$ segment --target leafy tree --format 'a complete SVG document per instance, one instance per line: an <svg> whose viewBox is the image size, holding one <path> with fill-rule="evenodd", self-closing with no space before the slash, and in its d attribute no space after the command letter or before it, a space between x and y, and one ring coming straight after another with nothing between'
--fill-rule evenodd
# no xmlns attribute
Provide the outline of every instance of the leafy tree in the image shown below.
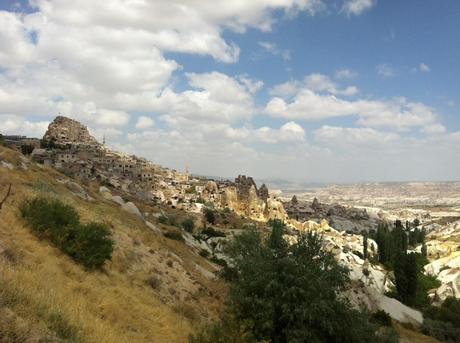
<svg viewBox="0 0 460 343"><path fill-rule="evenodd" d="M416 254L414 253L407 254L401 253L395 260L394 269L397 294L398 299L407 305L412 306L414 305L416 299L418 270Z"/></svg>
<svg viewBox="0 0 460 343"><path fill-rule="evenodd" d="M286 342L364 342L374 338L374 331L362 314L350 308L348 304L338 298L337 293L348 280L348 270L337 262L332 254L324 249L321 237L313 233L303 234L298 237L298 243L290 246L284 241L285 227L283 223L275 220L269 239L264 239L259 231L250 229L234 239L227 247L227 254L230 256L236 279L231 285L230 298L230 311L241 325L249 326L251 334L257 341Z"/></svg>
<svg viewBox="0 0 460 343"><path fill-rule="evenodd" d="M4 135L0 134L0 146L4 146L5 145L5 141L3 136Z"/></svg>

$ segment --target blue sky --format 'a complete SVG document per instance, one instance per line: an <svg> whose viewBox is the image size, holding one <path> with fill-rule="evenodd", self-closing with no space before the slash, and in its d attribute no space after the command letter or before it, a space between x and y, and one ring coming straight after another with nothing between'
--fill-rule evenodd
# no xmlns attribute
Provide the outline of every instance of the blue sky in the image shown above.
<svg viewBox="0 0 460 343"><path fill-rule="evenodd" d="M185 1L110 0L102 2L83 0L68 2L63 0L5 1L0 2L0 119L4 124L1 132L42 135L49 121L59 113L81 120L99 140L105 134L112 148L141 155L166 166L182 170L187 163L195 173L228 176L244 173L260 178L281 178L308 181L337 182L419 180L457 180L460 166L460 2L452 0L330 0Z"/></svg>

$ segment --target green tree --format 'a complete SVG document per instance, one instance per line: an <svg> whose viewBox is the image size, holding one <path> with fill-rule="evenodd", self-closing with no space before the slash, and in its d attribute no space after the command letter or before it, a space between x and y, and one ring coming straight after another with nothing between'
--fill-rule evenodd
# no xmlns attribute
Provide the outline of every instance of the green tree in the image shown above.
<svg viewBox="0 0 460 343"><path fill-rule="evenodd" d="M407 305L412 306L414 305L416 298L418 279L418 275L417 258L415 253L405 254L407 253L400 253L398 257L395 260L394 267L395 279L397 294L398 299Z"/></svg>
<svg viewBox="0 0 460 343"><path fill-rule="evenodd" d="M251 229L237 237L227 247L227 252L231 259L231 263L236 273L236 281L231 284L230 299L230 311L241 324L249 325L250 331L257 341L263 340L277 343L292 342L364 342L374 339L374 331L362 314L350 308L348 304L338 298L337 293L348 280L348 270L337 263L333 255L324 249L321 237L312 233L299 235L297 244L289 246L283 238L285 227L282 222L274 222L269 239L264 239L259 231Z"/></svg>

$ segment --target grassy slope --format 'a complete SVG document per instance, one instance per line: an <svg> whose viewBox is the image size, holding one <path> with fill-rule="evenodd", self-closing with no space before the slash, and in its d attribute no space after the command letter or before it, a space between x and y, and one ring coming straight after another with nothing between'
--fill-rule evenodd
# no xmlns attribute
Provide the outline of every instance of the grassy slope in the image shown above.
<svg viewBox="0 0 460 343"><path fill-rule="evenodd" d="M0 213L0 247L7 251L0 254L0 341L35 341L45 337L51 341L63 339L86 342L185 342L190 331L207 317L214 317L221 304L225 286L219 282L207 279L197 271L195 263L211 271L214 267L205 260L193 253L182 243L169 240L151 231L137 218L121 211L117 205L102 199L96 192L89 191L95 201L89 202L76 197L62 184L57 181L62 175L51 169L29 164L28 170L22 170L19 155L11 150L0 147L0 159L15 164L14 171L0 166L0 199L4 193L4 184L13 183L12 192ZM113 229L116 245L113 259L102 272L88 272L45 241L39 241L18 217L17 208L21 200L38 195L54 196L76 207L84 221L94 220L108 222ZM160 286L154 289L144 282L153 274L161 280ZM148 206L144 204L143 209L149 210Z"/></svg>

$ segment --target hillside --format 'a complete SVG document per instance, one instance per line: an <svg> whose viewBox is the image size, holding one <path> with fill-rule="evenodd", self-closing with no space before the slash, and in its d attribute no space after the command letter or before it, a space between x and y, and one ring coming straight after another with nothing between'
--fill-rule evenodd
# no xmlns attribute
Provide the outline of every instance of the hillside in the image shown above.
<svg viewBox="0 0 460 343"><path fill-rule="evenodd" d="M71 341L102 342L184 342L193 328L203 321L216 315L225 295L225 284L209 278L216 267L190 249L184 244L164 237L148 227L136 216L120 210L118 205L99 194L97 185L89 183L83 188L71 182L67 177L48 167L39 166L12 150L0 146L0 199L6 195L7 185L11 184L11 191L0 212L0 341L7 342ZM83 221L95 220L109 223L116 243L112 260L100 271L89 272L44 240L40 241L18 216L18 205L24 200L38 195L57 198L76 207ZM143 204L139 204L142 211L147 213L155 226L160 209ZM87 195L85 201L81 196L82 189Z"/></svg>
<svg viewBox="0 0 460 343"><path fill-rule="evenodd" d="M100 188L98 183L85 182L80 184L51 168L34 163L19 153L0 146L0 201L6 197L0 213L0 342L15 342L67 341L76 342L185 342L190 334L203 324L217 317L224 304L227 288L224 282L212 276L218 267L198 253L209 245L194 246L193 239L184 232L186 243L163 237L166 232L174 232L177 228L161 223L160 216L174 217L178 221L191 215L182 211L135 201L149 224L138 216L122 210L104 188ZM18 208L21 202L36 196L56 198L75 207L84 222L97 221L110 225L116 243L112 260L105 265L102 271L87 271L45 240L39 240L19 216ZM362 243L353 236L351 241L325 224L314 228L326 234L326 241L340 243L343 249ZM397 332L408 342L437 342L409 328L397 325ZM352 255L342 254L341 260L352 268L352 274L362 279L360 262ZM350 292L352 302L375 301L373 293L361 293L359 285ZM227 213L228 226L241 227L249 222ZM367 282L382 284L382 272L378 268L372 270ZM198 215L193 219L199 223L202 218ZM397 304L398 311L408 311ZM235 229L227 228L225 232L232 233ZM385 306L376 302L373 306Z"/></svg>

